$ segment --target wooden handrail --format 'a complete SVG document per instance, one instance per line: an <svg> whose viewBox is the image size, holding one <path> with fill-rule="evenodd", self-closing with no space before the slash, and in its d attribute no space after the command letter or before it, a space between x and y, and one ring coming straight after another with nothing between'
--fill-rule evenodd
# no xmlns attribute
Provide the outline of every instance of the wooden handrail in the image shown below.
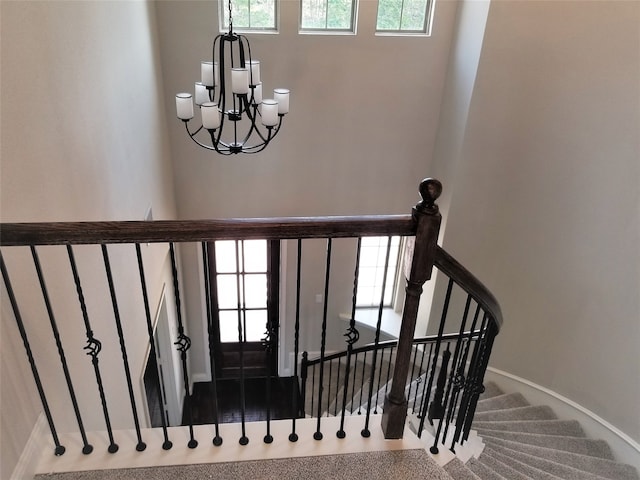
<svg viewBox="0 0 640 480"><path fill-rule="evenodd" d="M205 220L126 221L88 222L18 223L0 223L0 246L127 243L182 242L195 242L217 240L244 239L298 239L396 235L405 236L415 235L416 225L411 215L374 215L366 216L288 217Z"/></svg>
<svg viewBox="0 0 640 480"><path fill-rule="evenodd" d="M494 321L498 332L500 331L503 322L503 318L500 306L498 302L494 296L485 285L440 246L436 246L435 266L449 277L473 298Z"/></svg>
<svg viewBox="0 0 640 480"><path fill-rule="evenodd" d="M181 242L240 239L286 239L337 238L390 235L411 236L416 234L416 224L411 215L373 215L365 216L289 217L203 220L127 221L82 222L6 223L0 224L0 246L131 243ZM471 295L493 318L499 330L503 321L501 309L493 294L470 272L442 248L436 247L435 265Z"/></svg>

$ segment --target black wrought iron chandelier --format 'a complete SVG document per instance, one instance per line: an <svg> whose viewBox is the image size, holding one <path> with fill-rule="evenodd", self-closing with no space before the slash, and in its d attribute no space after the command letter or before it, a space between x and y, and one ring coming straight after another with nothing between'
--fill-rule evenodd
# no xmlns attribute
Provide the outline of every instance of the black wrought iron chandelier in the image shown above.
<svg viewBox="0 0 640 480"><path fill-rule="evenodd" d="M233 32L232 6L229 0L229 32L218 35L214 40L212 50L212 61L202 61L201 66L201 81L195 83L195 103L199 108L201 116L201 126L193 131L189 123L194 117L193 97L191 93L177 93L176 98L177 117L184 122L188 134L192 140L202 147L226 155L241 153L257 153L265 149L279 131L282 125L284 115L289 111L289 90L284 88L273 89L273 99L263 99L263 86L260 73L260 62L252 58L249 42L245 36ZM229 84L231 87L231 95L227 96Z"/></svg>

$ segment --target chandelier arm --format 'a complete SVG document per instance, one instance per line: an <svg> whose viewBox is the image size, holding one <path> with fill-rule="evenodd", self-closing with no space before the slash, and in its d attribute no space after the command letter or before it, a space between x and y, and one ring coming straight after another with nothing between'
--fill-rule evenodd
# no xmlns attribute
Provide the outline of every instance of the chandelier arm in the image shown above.
<svg viewBox="0 0 640 480"><path fill-rule="evenodd" d="M226 106L226 89L225 74L224 42L227 41L226 35L222 34L217 36L214 42L212 50L212 61L215 62L215 54L216 42L218 45L219 53L218 57L219 69L219 76L218 80L219 84L218 95L218 103L217 101L218 108L221 113L221 120L219 128L217 130L217 136L215 140L212 139L214 145L217 145L220 141L223 129L224 129L226 114L225 116ZM215 79L215 72L214 74L214 81Z"/></svg>
<svg viewBox="0 0 640 480"><path fill-rule="evenodd" d="M243 148L243 153L251 154L258 153L265 149L270 142L273 137L271 134L271 129L269 129L269 134L265 142L261 144L256 145L245 148Z"/></svg>
<svg viewBox="0 0 640 480"><path fill-rule="evenodd" d="M190 138L198 145L206 149L215 151L221 154L230 156L231 152L228 144L219 140L214 138L213 132L208 131L212 134L212 145L208 145L200 141L195 137L204 127L200 126L196 131L192 133L189 129L188 122L184 121L187 132ZM219 148L220 143L225 148L223 149Z"/></svg>
<svg viewBox="0 0 640 480"><path fill-rule="evenodd" d="M267 143L274 138L279 131L283 121L283 116L285 115L279 115L279 121L278 125L270 128L268 128L268 135L266 139L260 130L256 125L255 130L256 132L261 139L262 141Z"/></svg>

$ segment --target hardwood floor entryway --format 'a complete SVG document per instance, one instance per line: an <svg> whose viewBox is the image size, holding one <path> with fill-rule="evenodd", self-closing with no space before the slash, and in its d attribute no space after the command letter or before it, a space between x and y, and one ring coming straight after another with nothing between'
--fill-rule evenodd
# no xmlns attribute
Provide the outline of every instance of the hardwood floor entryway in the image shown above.
<svg viewBox="0 0 640 480"><path fill-rule="evenodd" d="M294 412L294 395L297 401L298 409L297 418L302 417L300 396L294 377L271 377L270 415L272 420L293 418ZM219 423L232 423L241 421L240 379L236 378L217 380ZM244 379L245 397L245 422L265 421L267 417L267 377L252 377ZM191 402L193 419L193 424L214 424L213 397L212 382L200 382L194 384ZM187 424L185 415L183 413L183 424Z"/></svg>

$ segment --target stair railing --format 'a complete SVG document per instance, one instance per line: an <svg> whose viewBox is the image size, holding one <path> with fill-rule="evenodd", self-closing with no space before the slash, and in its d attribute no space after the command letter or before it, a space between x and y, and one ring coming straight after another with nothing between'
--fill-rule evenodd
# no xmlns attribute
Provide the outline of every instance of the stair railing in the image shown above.
<svg viewBox="0 0 640 480"><path fill-rule="evenodd" d="M176 309L175 342L185 396L183 418L189 429L188 448L197 448L190 392L191 382L189 357L191 344L181 313L181 277L177 245L182 242L202 243L204 282L208 283L207 244L220 240L298 240L294 357L299 357L302 319L300 296L302 241L323 238L326 242L325 281L317 399L314 408L317 418L316 440L322 438L321 425L324 376L332 376L331 355L327 353L328 304L333 239L373 236L404 236L410 240L405 262L407 283L401 330L397 343L389 347L380 341L380 313L373 350L355 348L359 336L353 314L346 335L348 345L341 408L344 422L349 371L360 366L356 355L363 354L362 364L381 365L365 373L369 379L366 389L360 388L368 406L362 436L369 435L369 417L375 385L385 384L382 426L386 438L401 438L409 404L406 387L410 371L415 381L422 377L423 400L414 399L411 411L419 411L422 421L429 416L427 410L436 371L449 369L442 382L435 382L435 398L447 408L430 408L430 420L441 418L440 426L446 430L456 411L455 436L463 440L468 433L494 337L500 329L501 318L496 301L479 282L436 245L441 216L435 203L442 189L438 180L426 179L420 185L421 200L410 215L341 217L242 219L193 221L36 223L7 223L0 225L0 263L3 280L55 445L55 455L63 455L65 448L60 442L45 385L39 373L38 363L53 363L54 358L43 359L39 351L35 356L29 332L41 319L24 317L21 311L33 312L19 303L18 297L34 302L41 295L44 300L79 431L83 441L82 453L89 454L95 448L89 443L82 415L91 407L81 406L77 393L80 380L70 375L67 360L68 346L57 330L69 319L58 319L51 305L72 302L68 297L51 301L53 289L46 287L60 280L42 274L37 252L45 248L64 248L73 276L78 305L81 311L86 339L85 351L90 357L109 441L108 451L113 454L119 449L111 423L111 404L120 393L105 389L104 368L113 368L112 361L100 362L103 345L97 333L107 326L94 321L85 299L86 281L76 265L75 252L86 244L100 247L118 337L117 341L127 382L128 401L137 437L136 450L145 450L138 405L132 382L127 347L137 339L125 338L127 322L122 320L117 291L124 288L142 290L147 345L156 356L148 295L149 280L140 246L144 244L159 243L167 245L170 252L173 302ZM434 265L451 278L450 282L460 286L478 306L471 328L461 328L456 336L444 332L445 314L437 335L419 343L413 339L422 286L430 277ZM40 294L32 291L15 295L13 278L18 276L17 286L22 289L24 272L33 268L21 258L12 263L4 260L14 248L30 249L40 285ZM114 279L111 263L112 252L119 243L134 247L137 263L133 271ZM162 414L163 449L172 449L168 418ZM218 426L217 398L214 398L214 446L223 443ZM269 351L271 339L277 334L277 326L269 323L264 347ZM455 351L448 367L442 365L440 351L449 352L452 347ZM209 343L209 354L214 391L216 383L213 346ZM291 441L297 441L296 424L298 408L293 407ZM211 304L206 303L207 337L211 340ZM269 409L264 442L272 442ZM303 361L300 371L302 380L309 375ZM243 410L241 444L246 445ZM244 373L240 365L241 392L244 396ZM345 436L342 423L337 436ZM358 283L354 279L354 299ZM62 402L57 391L57 407ZM124 278L128 284L116 284ZM293 391L294 407L298 400ZM335 371L344 370L340 364ZM352 380L351 390L357 387ZM238 328L241 337L240 318Z"/></svg>

